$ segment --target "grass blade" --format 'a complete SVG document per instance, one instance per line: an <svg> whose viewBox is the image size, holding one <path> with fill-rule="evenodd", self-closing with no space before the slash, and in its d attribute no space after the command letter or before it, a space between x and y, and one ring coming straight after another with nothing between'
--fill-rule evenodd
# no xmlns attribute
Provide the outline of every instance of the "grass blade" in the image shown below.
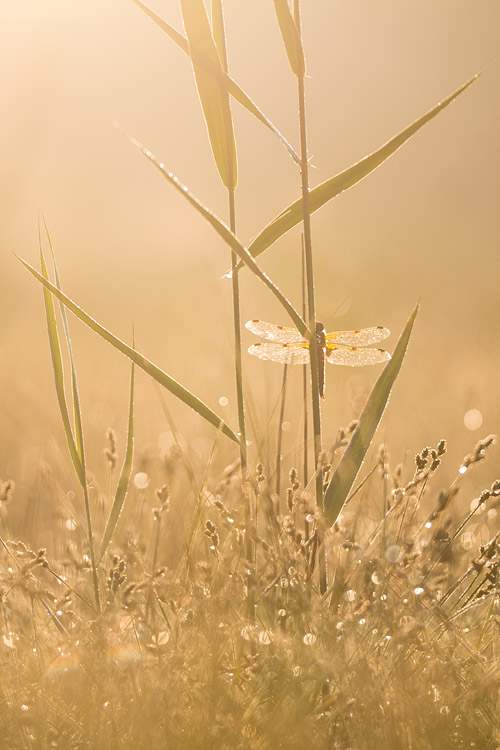
<svg viewBox="0 0 500 750"><path fill-rule="evenodd" d="M355 185L372 172L394 153L421 128L438 114L478 79L483 70L475 75L442 101L392 138L378 149L347 169L310 190L310 209L311 213L315 212L339 194ZM248 250L253 257L257 257L287 232L303 220L302 199L300 198L284 210L262 230L249 246Z"/></svg>
<svg viewBox="0 0 500 750"><path fill-rule="evenodd" d="M44 287L44 301L50 349L53 367L56 391L59 406L70 456L79 481L82 487L86 488L86 481L83 463L73 433L69 416L64 387L64 373L54 306L52 295ZM43 283L49 283L46 264L40 242L41 273L39 275Z"/></svg>
<svg viewBox="0 0 500 750"><path fill-rule="evenodd" d="M310 336L305 322L282 292L257 264L252 256L233 233L227 225L223 222L209 209L196 198L188 189L173 173L168 171L163 163L159 162L157 158L136 139L129 135L118 123L117 127L137 149L143 153L169 183L206 219L222 238L235 252L243 263L249 267L253 272L272 292L280 302L289 315L299 331L306 338Z"/></svg>
<svg viewBox="0 0 500 750"><path fill-rule="evenodd" d="M23 259L16 255L25 268L53 295L59 299L75 316L119 351L131 360L155 380L212 425L219 429L228 437L239 444L239 440L237 436L225 422L202 401L141 354L103 327L39 272Z"/></svg>
<svg viewBox="0 0 500 750"><path fill-rule="evenodd" d="M98 564L102 561L112 537L122 511L128 487L132 466L134 447L134 397L135 375L135 366L133 361L131 367L130 384L129 411L125 458L120 475L113 503L104 533L98 558Z"/></svg>
<svg viewBox="0 0 500 750"><path fill-rule="evenodd" d="M303 78L306 70L304 54L301 41L296 24L289 8L288 0L274 0L275 9L283 40L292 72L299 78Z"/></svg>
<svg viewBox="0 0 500 750"><path fill-rule="evenodd" d="M237 101L272 132L276 135L287 150L289 154L296 163L300 165L300 158L288 141L253 101L238 85L228 74L224 73L225 84L230 95ZM160 28L189 56L189 45L187 39L173 27L140 0L133 0L134 3ZM203 60L204 68L213 75L217 75L217 68L211 65L210 60ZM200 59L202 58L202 52L198 51Z"/></svg>
<svg viewBox="0 0 500 750"><path fill-rule="evenodd" d="M324 498L325 519L328 526L333 524L341 511L359 471L374 434L387 404L393 384L398 374L405 355L409 339L418 310L418 303L412 313L397 343L392 358L385 367L375 384L359 419L359 423L328 485Z"/></svg>
<svg viewBox="0 0 500 750"><path fill-rule="evenodd" d="M73 352L67 317L64 305L60 302L60 310L69 356L71 371L71 383L73 402L73 408L75 432L75 441L82 465L84 475L86 476L85 456L83 430L79 394L77 381L76 368ZM51 254L54 271L55 281L56 286L60 289L61 287L52 241L45 218L42 216L47 239Z"/></svg>
<svg viewBox="0 0 500 750"><path fill-rule="evenodd" d="M189 47L193 70L213 153L222 182L228 190L234 190L237 184L237 167L236 150L232 120L229 102L229 95L225 84L224 73L212 35L203 0L180 0L181 9ZM205 69L204 59L208 59L215 74Z"/></svg>
<svg viewBox="0 0 500 750"><path fill-rule="evenodd" d="M227 72L228 68L227 51L226 47L224 21L223 9L222 4L222 0L212 0L212 34L216 46L223 71Z"/></svg>
<svg viewBox="0 0 500 750"><path fill-rule="evenodd" d="M88 534L89 550L97 610L100 611L100 597L94 546L90 505L85 462L83 432L76 376L76 371L69 332L69 328L64 310L62 315L70 359L72 376L73 412L74 410L76 440L71 429L64 390L64 376L58 338L53 299L46 287L44 287L44 296L51 352L53 360L57 394L70 455L83 491ZM40 241L41 265L44 283L50 284L45 261ZM55 262L55 256L47 226L44 220L45 227L54 264L57 285L59 286L59 279Z"/></svg>

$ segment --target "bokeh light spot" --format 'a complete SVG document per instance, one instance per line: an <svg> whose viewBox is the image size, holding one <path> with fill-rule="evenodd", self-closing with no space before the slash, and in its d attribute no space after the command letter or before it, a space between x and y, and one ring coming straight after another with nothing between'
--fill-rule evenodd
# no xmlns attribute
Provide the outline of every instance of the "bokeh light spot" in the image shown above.
<svg viewBox="0 0 500 750"><path fill-rule="evenodd" d="M482 413L477 409L474 408L467 411L464 416L464 423L467 429L472 431L477 429L482 426L483 418Z"/></svg>

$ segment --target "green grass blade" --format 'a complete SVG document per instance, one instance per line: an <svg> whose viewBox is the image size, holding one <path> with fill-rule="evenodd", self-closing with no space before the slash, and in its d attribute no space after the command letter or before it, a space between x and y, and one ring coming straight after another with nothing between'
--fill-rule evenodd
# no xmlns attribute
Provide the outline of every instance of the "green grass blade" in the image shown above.
<svg viewBox="0 0 500 750"><path fill-rule="evenodd" d="M393 384L400 370L406 351L412 329L418 310L418 303L412 313L397 343L392 358L385 367L375 384L359 419L359 423L328 485L324 498L325 519L328 526L333 524L341 511L359 471L374 434L387 404Z"/></svg>
<svg viewBox="0 0 500 750"><path fill-rule="evenodd" d="M234 190L237 184L237 167L236 150L229 97L219 56L212 35L203 0L180 0L181 9L189 47L193 70L213 153L222 182L228 190ZM215 75L205 69L204 62L205 58L209 60Z"/></svg>
<svg viewBox="0 0 500 750"><path fill-rule="evenodd" d="M64 388L64 373L54 306L52 295L44 287L44 301L50 349L54 373L56 392L64 429L67 443L71 459L81 486L85 489L86 483L84 468L74 436L70 421ZM46 263L40 242L41 273L39 276L43 283L49 283Z"/></svg>
<svg viewBox="0 0 500 750"><path fill-rule="evenodd" d="M214 213L198 200L188 189L173 173L168 171L163 163L159 162L157 158L136 139L131 136L116 123L117 127L127 138L156 168L167 181L206 219L222 238L235 252L242 262L248 266L253 272L272 292L283 306L302 335L309 336L307 327L303 319L277 286L261 269L247 250L224 222L219 219Z"/></svg>
<svg viewBox="0 0 500 750"><path fill-rule="evenodd" d="M223 71L227 72L228 68L227 51L225 37L224 17L222 4L222 0L212 0L212 34L219 56Z"/></svg>
<svg viewBox="0 0 500 750"><path fill-rule="evenodd" d="M355 185L372 172L394 153L421 128L438 114L478 79L483 70L466 82L441 102L396 135L378 149L347 169L310 190L310 209L311 213L315 212L339 194ZM267 225L251 243L247 250L256 258L287 232L303 220L302 199L300 198L285 209L271 222Z"/></svg>
<svg viewBox="0 0 500 750"><path fill-rule="evenodd" d="M83 490L89 543L89 549L97 610L100 611L100 597L92 529L91 514L84 457L84 451L83 434L76 381L76 375L69 336L69 329L64 315L64 320L71 361L72 371L73 401L75 417L76 441L73 435L69 418L64 389L64 375L58 337L54 306L52 296L47 289L47 285L53 286L49 280L45 260L40 241L40 252L42 273L40 279L44 285L44 297L50 345L55 376L56 388L62 419L70 454L74 467ZM47 231L50 246L53 253L50 237Z"/></svg>
<svg viewBox="0 0 500 750"><path fill-rule="evenodd" d="M131 360L155 380L207 421L239 445L239 440L237 436L225 422L202 401L141 354L106 329L91 317L45 277L23 259L16 255L25 268L52 294L60 300L75 316L119 351Z"/></svg>
<svg viewBox="0 0 500 750"><path fill-rule="evenodd" d="M75 432L75 439L76 445L81 462L84 476L86 476L84 441L82 420L79 395L76 370L67 317L64 305L60 302L60 310L70 362L71 372L71 383L73 402L73 408ZM52 241L45 218L42 216L45 230L52 258L56 286L60 289L61 287Z"/></svg>
<svg viewBox="0 0 500 750"><path fill-rule="evenodd" d="M133 361L131 367L130 386L129 411L125 458L120 475L112 507L110 513L105 529L98 558L98 564L102 561L112 537L122 511L129 483L132 466L134 447L134 398L135 376L135 366Z"/></svg>
<svg viewBox="0 0 500 750"><path fill-rule="evenodd" d="M298 30L293 17L289 9L288 0L274 0L274 4L277 17L290 66L294 74L300 78L304 77L306 69L304 54Z"/></svg>
<svg viewBox="0 0 500 750"><path fill-rule="evenodd" d="M224 73L225 84L230 95L236 100L272 132L276 135L287 150L289 154L296 163L300 165L300 158L288 141L253 101L238 85L227 73ZM189 45L187 39L163 19L140 0L133 0L133 2L187 54L189 55ZM203 63L206 70L215 76L217 73L217 68L211 65L210 60L203 58ZM202 59L202 53L198 51L200 59Z"/></svg>

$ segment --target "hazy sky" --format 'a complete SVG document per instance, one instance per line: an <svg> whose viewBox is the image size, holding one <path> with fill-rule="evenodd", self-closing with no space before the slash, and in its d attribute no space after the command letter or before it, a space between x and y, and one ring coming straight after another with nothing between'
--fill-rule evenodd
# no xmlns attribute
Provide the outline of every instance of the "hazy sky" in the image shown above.
<svg viewBox="0 0 500 750"><path fill-rule="evenodd" d="M74 299L117 334L128 338L134 321L139 348L215 407L221 394L230 397L229 415L234 422L229 283L219 279L228 266L228 250L113 127L115 119L146 144L205 202L223 218L227 217L226 196L215 171L187 57L129 0L66 2L59 0L0 2L0 198L2 208L0 230L0 393L5 455L11 458L20 445L38 445L58 421L39 289L12 257L11 248L36 263L38 211L44 212L54 241L64 287ZM476 84L374 174L319 213L313 224L319 313L329 329L385 324L394 331L390 349L417 299L422 307L407 363L387 423L388 434L401 435L401 421L411 420L415 428L407 444L454 436L460 444L473 441L463 425L464 411L477 406L484 414L486 433L498 425L498 337L500 68L495 63ZM304 41L308 63L307 91L312 184L317 184L373 150L499 56L500 7L497 1L430 0L417 3L316 0L303 4ZM296 96L270 0L225 0L230 69L240 83L293 143L297 144ZM234 105L240 180L237 196L238 233L247 243L264 224L299 195L300 181L293 163L273 136ZM76 324L74 334L87 409L111 403L108 419L123 423L126 398L127 363ZM334 368L325 411L328 435L354 414L344 394L350 389L366 392L379 370L347 371ZM300 301L299 233L291 233L262 258L262 264L299 305ZM266 290L243 272L243 317L288 322ZM267 407L257 387L254 394L261 421L280 389L280 368L250 361L246 364L252 383L266 383ZM142 420L157 430L158 406L148 382L143 382ZM182 28L177 2L166 0L150 5L176 27ZM180 417L196 433L196 419L181 409Z"/></svg>

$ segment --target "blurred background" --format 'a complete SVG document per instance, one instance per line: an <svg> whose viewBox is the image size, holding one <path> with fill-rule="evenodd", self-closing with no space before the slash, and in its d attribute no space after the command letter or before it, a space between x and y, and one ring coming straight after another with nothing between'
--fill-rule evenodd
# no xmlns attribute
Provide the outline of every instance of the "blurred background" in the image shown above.
<svg viewBox="0 0 500 750"><path fill-rule="evenodd" d="M70 297L117 335L129 341L134 323L137 348L237 426L232 360L231 283L221 279L229 264L229 250L112 125L116 120L155 153L201 200L226 220L228 201L215 169L188 59L130 0L72 2L19 0L0 4L0 206L0 479L12 478L22 491L39 459L66 468L68 486L74 483L59 417L45 326L41 289L12 255L11 250L38 265L38 212L44 213L52 236L63 287ZM478 439L500 428L498 338L500 68L493 63L481 79L373 174L317 213L313 221L318 315L329 330L385 325L393 331L386 347L391 350L417 299L422 303L409 351L374 443L386 442L394 465L445 436L451 445L445 469L451 476ZM320 0L303 4L303 33L308 66L307 97L313 186L370 153L497 57L499 47L500 7L496 0L423 0L416 5L395 0ZM225 1L230 73L296 146L298 142L296 86L289 69L270 0ZM239 162L239 185L236 198L238 234L245 243L300 194L300 177L294 164L274 136L233 103ZM123 456L129 370L128 362L77 321L71 320L92 471L104 468L105 429L115 427ZM357 416L380 368L332 368L328 370L323 419L326 446L340 428ZM275 442L282 368L245 356L247 406L253 424L252 451L263 435ZM148 376L137 374L137 471L143 454L169 444L169 426ZM293 301L300 306L300 231L295 229L259 259L262 266ZM242 317L290 323L266 289L246 271L242 272ZM178 430L202 457L207 455L214 436L195 414L165 395ZM301 428L301 367L290 374L284 450L292 464ZM150 0L151 7L181 31L179 5L173 0ZM482 475L481 488L498 474L498 446ZM217 460L223 465L237 458L237 449L223 441ZM244 330L245 348L256 339Z"/></svg>

